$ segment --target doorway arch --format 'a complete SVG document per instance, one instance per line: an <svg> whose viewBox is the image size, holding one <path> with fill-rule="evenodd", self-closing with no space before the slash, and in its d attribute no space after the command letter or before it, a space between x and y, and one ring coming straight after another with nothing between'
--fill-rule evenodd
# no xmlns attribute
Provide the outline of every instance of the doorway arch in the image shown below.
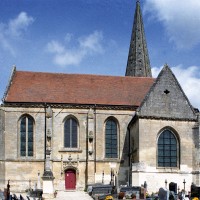
<svg viewBox="0 0 200 200"><path fill-rule="evenodd" d="M72 169L69 169L65 170L65 189L68 190L75 190L76 188L76 170Z"/></svg>

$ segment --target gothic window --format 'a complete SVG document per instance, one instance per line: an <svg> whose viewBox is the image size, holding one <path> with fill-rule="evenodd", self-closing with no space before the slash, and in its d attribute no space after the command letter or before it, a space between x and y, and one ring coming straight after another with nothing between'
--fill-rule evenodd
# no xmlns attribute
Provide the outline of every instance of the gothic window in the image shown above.
<svg viewBox="0 0 200 200"><path fill-rule="evenodd" d="M160 134L160 135L158 139L157 149L158 153L158 167L177 167L178 165L178 159L179 155L178 150L178 142L176 137L174 133L171 131L167 129Z"/></svg>
<svg viewBox="0 0 200 200"><path fill-rule="evenodd" d="M114 119L110 119L106 121L105 132L105 157L108 158L117 158L118 156L118 140L117 129L117 125L116 121L112 120Z"/></svg>
<svg viewBox="0 0 200 200"><path fill-rule="evenodd" d="M78 125L77 121L73 118L71 117L67 119L64 123L64 147L67 148L77 148L78 146Z"/></svg>
<svg viewBox="0 0 200 200"><path fill-rule="evenodd" d="M23 157L32 157L33 155L33 140L34 122L32 117L28 116L23 116L20 120L20 156Z"/></svg>

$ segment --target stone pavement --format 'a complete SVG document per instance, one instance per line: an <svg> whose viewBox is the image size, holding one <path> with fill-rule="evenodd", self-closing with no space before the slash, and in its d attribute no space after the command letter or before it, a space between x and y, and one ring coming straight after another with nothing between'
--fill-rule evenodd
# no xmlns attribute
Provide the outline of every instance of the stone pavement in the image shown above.
<svg viewBox="0 0 200 200"><path fill-rule="evenodd" d="M56 191L58 192L56 198L54 199L63 200L93 200L93 198L89 196L86 192L82 191Z"/></svg>

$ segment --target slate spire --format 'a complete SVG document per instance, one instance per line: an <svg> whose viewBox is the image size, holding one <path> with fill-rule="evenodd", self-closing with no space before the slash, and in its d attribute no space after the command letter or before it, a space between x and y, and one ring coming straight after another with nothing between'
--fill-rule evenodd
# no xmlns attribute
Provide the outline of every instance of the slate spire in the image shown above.
<svg viewBox="0 0 200 200"><path fill-rule="evenodd" d="M152 77L150 63L145 35L143 23L142 15L140 7L140 2L138 1L137 0L136 5L134 20L130 45L128 58L126 72L125 76L145 77Z"/></svg>

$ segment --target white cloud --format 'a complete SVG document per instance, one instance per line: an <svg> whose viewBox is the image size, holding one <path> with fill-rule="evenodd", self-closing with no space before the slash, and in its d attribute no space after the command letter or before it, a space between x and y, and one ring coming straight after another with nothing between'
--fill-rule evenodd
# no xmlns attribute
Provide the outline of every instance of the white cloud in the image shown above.
<svg viewBox="0 0 200 200"><path fill-rule="evenodd" d="M0 23L0 47L5 50L9 52L13 55L15 55L15 48L14 48L12 40L15 38L16 41L16 37L20 37L23 33L34 20L33 18L27 15L27 13L23 12L22 12L15 18L10 20L7 24L5 23Z"/></svg>
<svg viewBox="0 0 200 200"><path fill-rule="evenodd" d="M63 54L56 54L54 58L54 63L55 63L61 66L76 65L80 64L84 57L85 57L85 53L83 51L75 52L71 51L67 51Z"/></svg>
<svg viewBox="0 0 200 200"><path fill-rule="evenodd" d="M199 27L200 21L200 1L198 0L191 0L193 1L183 0L180 1L176 0L147 0L149 1L145 1L144 7L144 11L148 13L150 13L151 17L152 17L162 22L167 32L167 36L168 36L170 41L173 42L178 49L189 49L196 45L200 43L200 25Z"/></svg>
<svg viewBox="0 0 200 200"><path fill-rule="evenodd" d="M57 41L53 40L51 42L47 44L47 48L49 52L54 53L61 54L65 52L65 47Z"/></svg>
<svg viewBox="0 0 200 200"><path fill-rule="evenodd" d="M27 13L23 12L22 12L14 19L10 20L9 24L8 25L8 30L9 34L11 34L13 36L17 36L17 37L21 35L23 31L27 29L27 28L34 20L33 18L28 16Z"/></svg>
<svg viewBox="0 0 200 200"><path fill-rule="evenodd" d="M80 46L82 49L89 50L93 52L103 52L103 49L101 44L100 41L102 41L103 37L102 32L95 31L94 33L89 35L90 36L84 37L79 39Z"/></svg>
<svg viewBox="0 0 200 200"><path fill-rule="evenodd" d="M179 66L172 67L171 69L175 75L179 82L183 90L193 106L199 109L200 109L200 73L199 69L200 67L196 66L191 66L187 68L185 68L181 65L177 65ZM163 67L157 68L153 67L152 70L153 77L157 77L162 68Z"/></svg>
<svg viewBox="0 0 200 200"><path fill-rule="evenodd" d="M54 63L61 66L76 65L80 64L84 58L85 58L90 55L92 55L96 53L103 53L104 50L102 46L103 36L102 32L98 31L94 31L93 33L87 36L81 37L77 39L78 45L78 46L71 48L67 45L70 42L73 36L72 34L67 34L65 38L65 41L67 44L61 43L57 41L53 40L47 44L47 51L51 53L53 53L53 59Z"/></svg>

